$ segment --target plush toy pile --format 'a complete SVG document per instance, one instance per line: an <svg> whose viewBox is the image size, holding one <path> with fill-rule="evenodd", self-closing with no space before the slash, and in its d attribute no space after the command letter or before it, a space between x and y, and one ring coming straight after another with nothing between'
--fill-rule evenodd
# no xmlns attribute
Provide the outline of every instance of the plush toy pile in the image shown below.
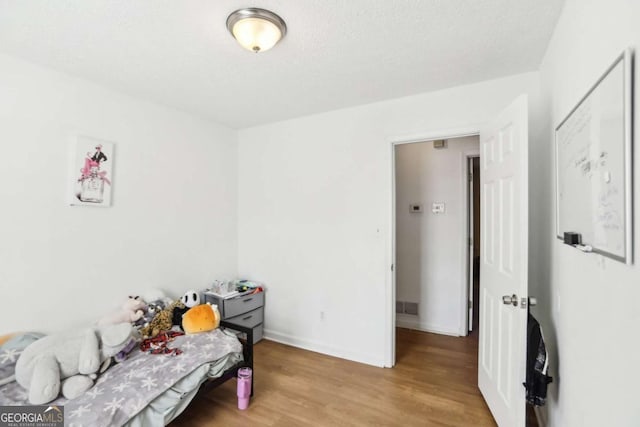
<svg viewBox="0 0 640 427"><path fill-rule="evenodd" d="M73 399L81 395L92 387L97 376L107 370L112 363L124 361L130 352L139 346L142 337L146 352L154 354L169 354L180 355L180 350L166 349L166 343L175 336L184 333L174 331L181 328L188 334L210 331L218 327L220 320L220 315L216 307L209 304L200 304L198 292L188 291L180 299L172 301L161 293L155 294L147 304L140 296L130 296L119 309L101 318L94 326L62 332L36 339L25 347L15 365L15 380L28 391L30 404L44 404L55 400L60 394L69 399ZM165 346L161 351L149 351L150 342L152 347ZM6 340L12 337L2 337Z"/></svg>
<svg viewBox="0 0 640 427"><path fill-rule="evenodd" d="M161 332L171 330L174 324L174 318L173 314L175 309L179 309L185 307L180 300L177 300L164 309L157 313L147 326L142 328L140 332L143 338L152 338L156 336Z"/></svg>

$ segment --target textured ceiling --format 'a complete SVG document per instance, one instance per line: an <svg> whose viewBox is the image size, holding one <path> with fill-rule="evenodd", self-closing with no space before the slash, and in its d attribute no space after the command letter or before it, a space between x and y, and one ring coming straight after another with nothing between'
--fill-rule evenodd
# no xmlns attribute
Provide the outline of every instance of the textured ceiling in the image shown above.
<svg viewBox="0 0 640 427"><path fill-rule="evenodd" d="M0 0L0 51L82 77L127 93L198 114L235 128L239 128L469 83L538 69L564 0L257 0L246 3L230 0ZM242 49L227 32L224 21L230 12L242 6L267 8L281 15L288 24L288 35L273 50L257 55Z"/></svg>

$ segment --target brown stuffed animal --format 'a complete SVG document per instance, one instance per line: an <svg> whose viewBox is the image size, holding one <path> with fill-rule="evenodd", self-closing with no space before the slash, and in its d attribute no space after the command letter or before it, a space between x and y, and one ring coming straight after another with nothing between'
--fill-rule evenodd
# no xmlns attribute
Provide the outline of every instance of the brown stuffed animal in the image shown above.
<svg viewBox="0 0 640 427"><path fill-rule="evenodd" d="M155 337L161 332L170 330L173 325L173 312L175 307L185 308L184 304L178 299L163 310L158 313L148 325L140 330L142 337L146 339Z"/></svg>

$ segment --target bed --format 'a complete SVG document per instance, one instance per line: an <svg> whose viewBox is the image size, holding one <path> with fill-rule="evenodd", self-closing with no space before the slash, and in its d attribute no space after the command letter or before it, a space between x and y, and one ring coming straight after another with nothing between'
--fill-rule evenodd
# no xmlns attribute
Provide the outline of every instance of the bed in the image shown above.
<svg viewBox="0 0 640 427"><path fill-rule="evenodd" d="M112 366L98 378L92 389L76 399L68 400L60 397L49 405L64 406L65 426L71 427L144 426L163 426L175 419L188 405L200 390L214 387L236 376L238 368L253 367L253 341L252 330L223 320L219 328L213 331L199 334L178 336L169 346L182 349L181 355L155 355L142 352L138 349L134 350L124 362ZM14 381L0 387L0 405L14 406L27 404L27 392Z"/></svg>

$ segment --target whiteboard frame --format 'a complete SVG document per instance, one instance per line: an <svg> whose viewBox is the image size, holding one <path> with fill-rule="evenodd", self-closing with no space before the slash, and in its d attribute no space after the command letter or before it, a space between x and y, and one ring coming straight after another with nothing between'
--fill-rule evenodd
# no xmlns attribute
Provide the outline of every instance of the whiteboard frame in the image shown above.
<svg viewBox="0 0 640 427"><path fill-rule="evenodd" d="M556 195L556 235L558 239L564 241L560 226L559 177L560 173L558 165L558 131L580 106L598 87L602 81L606 79L612 70L622 61L624 73L623 80L623 89L624 153L624 210L625 214L624 227L624 257L593 247L591 252L603 255L629 265L633 263L633 191L632 184L633 151L632 147L633 143L633 50L628 48L617 57L613 63L561 122L556 126L554 134L555 143ZM589 242L583 242L584 245L589 245Z"/></svg>

